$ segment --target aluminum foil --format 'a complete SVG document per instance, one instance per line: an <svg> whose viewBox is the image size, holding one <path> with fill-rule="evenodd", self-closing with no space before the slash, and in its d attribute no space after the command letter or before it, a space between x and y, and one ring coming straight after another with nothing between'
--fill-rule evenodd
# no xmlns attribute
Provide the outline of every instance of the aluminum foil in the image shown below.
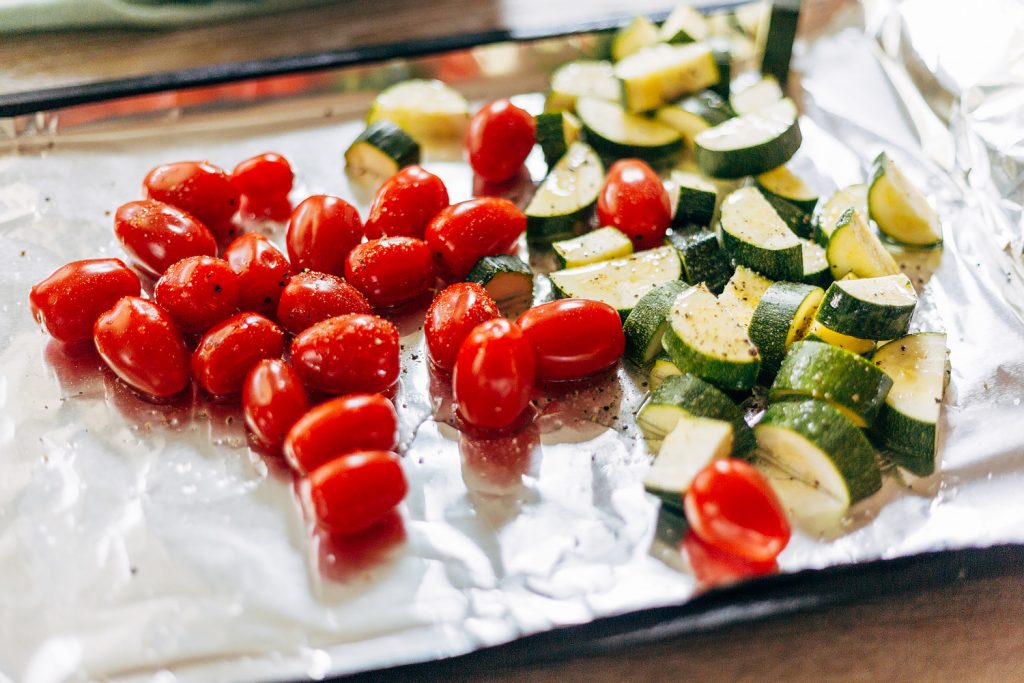
<svg viewBox="0 0 1024 683"><path fill-rule="evenodd" d="M543 88L545 68L588 46L586 37L490 48L413 62L305 76L290 100L238 89L190 109L179 99L152 100L146 116L121 116L101 106L0 122L0 381L0 679L39 683L96 679L124 681L261 680L312 678L455 655L557 626L689 599L700 588L679 549L657 538L657 504L640 483L651 459L631 417L644 393L643 379L624 370L586 386L547 389L531 428L493 441L467 438L452 427L449 387L425 369L419 310L402 315L403 371L398 397L403 460L411 491L397 514L372 534L343 541L319 536L301 509L301 492L278 461L249 447L236 407L202 402L187 406L156 406L139 401L89 353L71 354L36 330L27 309L28 287L68 260L120 253L110 230L114 207L138 196L138 180L157 162L203 157L225 166L270 148L289 157L300 174L294 197L317 192L337 193L366 207L367 195L342 173L341 152L357 132L374 80L437 73L475 97L500 96ZM805 523L778 561L784 572L948 548L1024 541L1024 407L1024 287L1020 273L1024 95L1018 51L1024 23L1004 21L1015 2L974 2L966 20L958 2L847 3L797 46L804 144L794 164L824 191L864 179L871 157L885 148L926 191L943 215L945 250L899 256L917 276L923 299L914 326L948 331L952 376L942 411L940 472L924 480L889 472L883 491L853 510L840 529L827 532ZM443 176L455 201L470 197L473 185L464 165L432 158L424 165ZM945 39L944 26L1002 28L999 37ZM537 110L541 96L524 94L517 101ZM543 166L535 157L529 167L536 178ZM232 96L250 104L220 107Z"/></svg>

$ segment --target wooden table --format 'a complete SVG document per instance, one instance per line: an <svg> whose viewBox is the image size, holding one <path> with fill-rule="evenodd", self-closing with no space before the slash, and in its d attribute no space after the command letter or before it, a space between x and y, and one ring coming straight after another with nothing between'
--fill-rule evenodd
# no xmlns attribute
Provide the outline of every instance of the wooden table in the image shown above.
<svg viewBox="0 0 1024 683"><path fill-rule="evenodd" d="M919 680L992 681L1024 680L1024 578L1011 577L966 583L817 612L732 627L605 656L521 669L497 669L473 680L589 681L660 680L838 680L842 681ZM504 28L528 28L668 9L673 0L589 0L582 2L539 0L436 0L426 3L401 0L352 0L305 11L242 20L229 24L165 32L112 30L0 37L0 94L234 61L251 60L367 44ZM817 24L845 0L810 1L802 21Z"/></svg>

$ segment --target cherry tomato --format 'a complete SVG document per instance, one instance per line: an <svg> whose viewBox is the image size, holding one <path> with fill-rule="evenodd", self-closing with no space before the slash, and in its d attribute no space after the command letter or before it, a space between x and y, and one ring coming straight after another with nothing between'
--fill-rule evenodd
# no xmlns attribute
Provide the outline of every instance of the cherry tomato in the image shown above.
<svg viewBox="0 0 1024 683"><path fill-rule="evenodd" d="M371 313L373 308L361 292L344 280L335 276L311 271L307 271L292 276L281 295L277 311L277 319L280 325L294 335L323 320L351 313Z"/></svg>
<svg viewBox="0 0 1024 683"><path fill-rule="evenodd" d="M426 241L448 275L457 279L464 278L481 257L510 252L526 227L526 216L511 202L502 198L482 197L446 207L429 222L425 235Z"/></svg>
<svg viewBox="0 0 1024 683"><path fill-rule="evenodd" d="M320 526L333 533L342 534L353 534L367 529L383 519L403 500L407 492L407 483L397 455L388 451L372 450L363 450L343 455L318 468L309 475L309 497L315 515Z"/></svg>
<svg viewBox="0 0 1024 683"><path fill-rule="evenodd" d="M238 311L239 291L238 277L225 260L208 256L194 256L182 260L170 266L156 284L154 291L154 300L169 313L184 333L201 333Z"/></svg>
<svg viewBox="0 0 1024 683"><path fill-rule="evenodd" d="M244 381L242 393L243 412L247 426L259 441L269 448L276 449L282 445L289 430L308 409L309 399L297 374L291 366L281 359L264 359L256 363L249 371Z"/></svg>
<svg viewBox="0 0 1024 683"><path fill-rule="evenodd" d="M705 542L691 530L686 532L683 541L683 547L695 576L705 586L717 586L734 582L746 578L776 573L779 567L775 560L755 562L728 553Z"/></svg>
<svg viewBox="0 0 1024 683"><path fill-rule="evenodd" d="M456 356L464 340L478 324L500 317L500 312L494 300L480 284L464 282L451 285L440 292L427 310L424 325L424 333L430 359L437 368L450 372L455 364Z"/></svg>
<svg viewBox="0 0 1024 683"><path fill-rule="evenodd" d="M331 394L342 394L360 392L384 392L397 382L400 368L399 333L392 323L376 316L363 314L348 314L319 322L296 336L291 345L292 362L306 386Z"/></svg>
<svg viewBox="0 0 1024 683"><path fill-rule="evenodd" d="M504 319L495 319L481 324L472 330L463 343L457 356L453 377L454 398L460 414L471 426L487 429L502 429L513 425L529 404L535 377L535 361L533 349L523 333L517 326Z"/></svg>
<svg viewBox="0 0 1024 683"><path fill-rule="evenodd" d="M422 239L428 222L442 209L449 205L448 192L442 180L419 166L413 165L403 169L386 181L379 189L370 208L368 217L364 226L364 234L369 240L389 236L404 236Z"/></svg>
<svg viewBox="0 0 1024 683"><path fill-rule="evenodd" d="M350 204L341 198L325 195L313 195L298 205L289 220L286 239L289 258L295 270L307 269L341 276L344 270L345 260L351 250L361 241L363 229L357 210Z"/></svg>
<svg viewBox="0 0 1024 683"><path fill-rule="evenodd" d="M235 233L231 220L239 206L239 194L227 173L222 169L206 161L184 161L157 166L148 173L143 182L144 197L170 204L194 216L213 232L219 238L225 238Z"/></svg>
<svg viewBox="0 0 1024 683"><path fill-rule="evenodd" d="M436 276L430 247L423 240L398 236L368 241L357 246L349 253L345 269L345 278L362 292L373 306L382 307L400 304L420 297L433 288Z"/></svg>
<svg viewBox="0 0 1024 683"><path fill-rule="evenodd" d="M292 188L294 176L291 165L285 157L275 153L265 153L250 158L238 164L231 173L230 180L239 194L247 197L269 199L286 197Z"/></svg>
<svg viewBox="0 0 1024 683"><path fill-rule="evenodd" d="M749 464L737 459L713 460L694 479L684 498L684 511L692 530L705 542L723 551L756 562L773 561L789 542L791 529L782 506L774 492L761 474Z"/></svg>
<svg viewBox="0 0 1024 683"><path fill-rule="evenodd" d="M600 225L617 227L632 239L637 250L650 249L661 245L671 221L671 212L669 195L657 174L645 162L635 159L624 159L615 163L609 170L603 187L598 197L597 212Z"/></svg>
<svg viewBox="0 0 1024 683"><path fill-rule="evenodd" d="M223 397L241 392L247 373L261 359L281 357L284 349L284 334L280 328L267 318L254 313L240 313L211 328L202 338L193 353L191 362L193 375L197 384L208 393L216 397Z"/></svg>
<svg viewBox="0 0 1024 683"><path fill-rule="evenodd" d="M517 174L536 141L536 128L534 118L526 111L514 105L507 99L500 99L485 105L471 119L467 133L466 143L470 164L476 174L491 182L506 180Z"/></svg>
<svg viewBox="0 0 1024 683"><path fill-rule="evenodd" d="M179 393L189 384L189 369L188 354L181 333L168 313L154 303L135 296L121 298L112 308L97 317L94 327L94 340L97 351L108 366L123 381L138 391L151 397L166 398Z"/></svg>
<svg viewBox="0 0 1024 683"><path fill-rule="evenodd" d="M267 219L278 222L287 221L294 209L288 196L265 198L254 198L242 194L239 211L240 215L248 219Z"/></svg>
<svg viewBox="0 0 1024 683"><path fill-rule="evenodd" d="M73 343L92 339L94 322L101 314L109 309L123 297L140 295L141 286L138 276L119 259L108 258L76 261L65 265L31 288L29 299L33 317L53 338L66 343Z"/></svg>
<svg viewBox="0 0 1024 683"><path fill-rule="evenodd" d="M569 380L582 378L614 366L625 349L625 339L619 314L613 307L601 302L582 299L561 299L537 306L525 312L518 318L517 323L535 350L537 377L544 380Z"/></svg>
<svg viewBox="0 0 1024 683"><path fill-rule="evenodd" d="M391 402L378 394L351 394L325 402L308 411L294 425L288 433L285 442L285 456L291 466L299 473L308 473L339 456L352 451L365 449L391 451L398 446L397 415Z"/></svg>
<svg viewBox="0 0 1024 683"><path fill-rule="evenodd" d="M186 257L199 255L216 256L217 244L212 233L201 223L183 210L155 200L143 200L126 203L115 211L114 229L115 235L133 263L150 275L159 276L171 265Z"/></svg>
<svg viewBox="0 0 1024 683"><path fill-rule="evenodd" d="M239 308L246 311L253 311L269 316L276 312L278 302L290 276L290 265L287 259L271 241L262 235L251 233L238 237L225 250L222 256L229 264L238 277L239 291Z"/></svg>

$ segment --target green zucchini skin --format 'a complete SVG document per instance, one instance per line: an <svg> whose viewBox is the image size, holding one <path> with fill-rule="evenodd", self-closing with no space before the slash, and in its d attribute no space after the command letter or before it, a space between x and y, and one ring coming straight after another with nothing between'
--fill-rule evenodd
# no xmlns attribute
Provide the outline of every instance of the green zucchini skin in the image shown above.
<svg viewBox="0 0 1024 683"><path fill-rule="evenodd" d="M393 162L393 167L379 170L379 175L386 177L392 175L402 168L420 163L420 145L407 133L392 122L387 120L379 120L368 125L357 137L346 152L346 161L350 163L354 151L362 145L368 145L379 151L386 158ZM354 169L358 172L364 172L360 169Z"/></svg>
<svg viewBox="0 0 1024 683"><path fill-rule="evenodd" d="M717 193L700 187L689 185L684 181L677 178L676 182L678 190L678 194L675 213L673 217L673 225L678 227L693 225L704 227L709 227L713 219L717 202Z"/></svg>
<svg viewBox="0 0 1024 683"><path fill-rule="evenodd" d="M759 184L755 185L768 202L772 205L779 217L783 219L794 233L803 238L809 238L813 236L812 212L805 210L799 206L779 196L768 191Z"/></svg>
<svg viewBox="0 0 1024 683"><path fill-rule="evenodd" d="M682 281L677 280L664 283L654 288L641 297L623 323L623 330L626 341L625 357L640 366L646 365L655 359L662 351L661 339L667 324L667 316L676 298L689 286Z"/></svg>
<svg viewBox="0 0 1024 683"><path fill-rule="evenodd" d="M549 168L555 165L565 154L568 150L570 145L578 139L580 124L569 112L561 111L554 112L543 112L535 117L536 129L536 140L542 151L545 161ZM567 130L576 130L576 136L567 135Z"/></svg>
<svg viewBox="0 0 1024 683"><path fill-rule="evenodd" d="M604 168L595 151L585 143L576 142L571 144L563 155L551 168L526 208L525 213L527 221L526 233L528 242L546 246L552 242L571 238L584 231L590 222L604 176ZM565 178L572 178L578 191L569 197L562 192L549 190L549 186L559 188L566 182Z"/></svg>
<svg viewBox="0 0 1024 683"><path fill-rule="evenodd" d="M815 297L820 302L823 292L820 287L800 283L782 282L775 282L766 291L758 303L749 326L749 335L762 356L762 373L773 374L777 371L786 355L795 333L800 334L802 330L793 330L793 325L800 323L795 319L810 297Z"/></svg>
<svg viewBox="0 0 1024 683"><path fill-rule="evenodd" d="M760 273L773 280L798 281L803 278L803 263L802 250L799 244L786 249L768 250L753 244L749 244L731 234L723 224L722 235L722 242L726 252L737 263Z"/></svg>
<svg viewBox="0 0 1024 683"><path fill-rule="evenodd" d="M754 358L752 362L742 364L717 358L698 352L685 342L669 327L665 332L662 342L665 350L672 359L673 363L683 371L692 373L700 377L711 380L717 386L730 391L748 391L755 385L760 368L759 358Z"/></svg>
<svg viewBox="0 0 1024 683"><path fill-rule="evenodd" d="M640 158L657 169L665 169L676 163L684 151L684 140L678 132L638 115L627 112L618 104L596 100L592 98L580 98L577 102L577 113L583 126L585 139L601 156L606 162L624 158ZM602 133L600 119L604 116L620 117L626 121L640 120L648 124L665 129L665 141L647 144L638 140L619 140Z"/></svg>
<svg viewBox="0 0 1024 683"><path fill-rule="evenodd" d="M746 126L758 127L765 118L762 111L734 118L697 135L695 139L695 158L701 170L705 175L718 178L739 178L763 173L783 165L790 160L802 143L802 136L794 107L793 119L774 137L757 143L726 148L711 144L711 136L721 135Z"/></svg>
<svg viewBox="0 0 1024 683"><path fill-rule="evenodd" d="M689 284L693 285L703 282L715 294L721 293L732 274L733 269L715 234L707 229L687 232L673 232L667 238L670 244L675 247L679 254L683 269L683 279Z"/></svg>
<svg viewBox="0 0 1024 683"><path fill-rule="evenodd" d="M504 312L528 308L533 296L533 272L529 265L516 256L505 254L482 257L466 276L465 281L479 284L492 295L499 307ZM517 278L518 294L508 297L495 290L496 280Z"/></svg>
<svg viewBox="0 0 1024 683"><path fill-rule="evenodd" d="M863 339L878 340L886 340L901 337L907 333L917 302L901 305L885 305L859 299L845 290L843 280L831 284L827 290L818 318L826 327L842 334Z"/></svg>

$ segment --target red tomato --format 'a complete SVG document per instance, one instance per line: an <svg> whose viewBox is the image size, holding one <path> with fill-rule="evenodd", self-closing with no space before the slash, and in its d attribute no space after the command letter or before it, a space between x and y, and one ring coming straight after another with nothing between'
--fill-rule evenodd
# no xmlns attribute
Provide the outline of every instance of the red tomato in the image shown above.
<svg viewBox="0 0 1024 683"><path fill-rule="evenodd" d="M617 227L632 239L637 250L650 249L661 245L671 221L670 198L660 178L645 162L635 159L624 159L615 163L609 170L603 187L598 197L597 212L600 225Z"/></svg>
<svg viewBox="0 0 1024 683"><path fill-rule="evenodd" d="M500 313L496 303L483 287L475 283L464 282L451 285L440 292L427 310L424 325L424 331L427 348L432 362L439 369L450 372L454 366L457 354L464 340L478 324L500 317Z"/></svg>
<svg viewBox="0 0 1024 683"><path fill-rule="evenodd" d="M229 396L240 392L247 374L252 367L263 358L280 358L284 349L284 334L280 328L268 319L254 313L239 313L210 329L201 339L192 355L192 372L197 384L208 393L216 397Z"/></svg>
<svg viewBox="0 0 1024 683"><path fill-rule="evenodd" d="M138 276L119 259L108 258L76 261L65 265L31 288L29 299L33 317L53 338L66 343L73 343L92 339L95 320L123 297L140 295L141 287Z"/></svg>
<svg viewBox="0 0 1024 683"><path fill-rule="evenodd" d="M364 226L364 233L368 239L376 239L387 236L404 236L422 239L428 222L442 209L449 205L449 197L443 180L414 164L403 169L386 181L379 189L370 208L368 217Z"/></svg>
<svg viewBox="0 0 1024 683"><path fill-rule="evenodd" d="M543 380L569 380L582 378L614 366L625 349L625 339L619 314L613 307L601 302L582 299L561 299L537 306L523 313L516 321L535 350L537 377Z"/></svg>
<svg viewBox="0 0 1024 683"><path fill-rule="evenodd" d="M733 582L746 578L776 573L779 567L775 560L755 562L725 552L705 542L692 531L687 531L683 540L683 547L686 553L691 567L697 579L706 586L716 586Z"/></svg>
<svg viewBox="0 0 1024 683"><path fill-rule="evenodd" d="M236 238L225 250L222 256L229 264L238 277L239 291L239 307L243 310L259 312L264 315L272 315L276 312L278 302L290 276L290 265L287 259L271 241L262 235L251 233Z"/></svg>
<svg viewBox="0 0 1024 683"><path fill-rule="evenodd" d="M401 502L407 492L407 484L398 456L391 452L376 450L363 450L347 454L331 461L309 474L309 495L314 513L320 526L333 533L351 534L366 530L382 519Z"/></svg>
<svg viewBox="0 0 1024 683"><path fill-rule="evenodd" d="M292 468L301 473L308 473L340 455L357 450L395 450L398 444L397 415L391 402L378 394L351 394L322 403L304 414L294 425L288 433L285 442L285 456Z"/></svg>
<svg viewBox="0 0 1024 683"><path fill-rule="evenodd" d="M325 195L313 195L298 205L289 220L286 239L289 258L295 270L307 269L341 276L344 270L345 260L351 250L361 241L363 229L357 210L350 204L341 198Z"/></svg>
<svg viewBox="0 0 1024 683"><path fill-rule="evenodd" d="M115 214L114 229L115 235L133 263L150 275L159 276L171 265L184 258L197 255L215 256L217 252L217 243L212 233L200 222L184 211L168 204L153 200L142 200L127 203L118 208Z"/></svg>
<svg viewBox="0 0 1024 683"><path fill-rule="evenodd" d="M373 306L384 307L400 304L420 297L433 288L436 276L430 247L423 240L399 236L368 241L357 246L349 253L345 269L345 278L362 292Z"/></svg>
<svg viewBox="0 0 1024 683"><path fill-rule="evenodd" d="M293 210L291 202L287 196L266 198L254 198L246 195L242 195L239 209L240 215L248 219L267 219L278 222L286 221L290 216Z"/></svg>
<svg viewBox="0 0 1024 683"><path fill-rule="evenodd" d="M535 361L533 349L520 329L505 319L496 319L477 325L464 341L457 356L453 377L454 398L461 416L471 425L486 429L501 429L513 425L529 404L535 377Z"/></svg>
<svg viewBox="0 0 1024 683"><path fill-rule="evenodd" d="M234 229L231 220L238 208L239 194L227 173L222 169L206 161L184 161L157 166L148 173L143 182L144 197L170 204L194 216L211 230L219 239L233 235Z"/></svg>
<svg viewBox="0 0 1024 683"><path fill-rule="evenodd" d="M514 105L507 99L501 99L483 106L472 118L468 128L466 142L470 164L476 174L491 182L506 180L517 174L536 141L536 128L534 118L526 111Z"/></svg>
<svg viewBox="0 0 1024 683"><path fill-rule="evenodd" d="M526 216L511 202L502 198L482 197L446 207L431 220L426 229L425 239L449 276L462 279L483 256L506 253L513 248L526 226Z"/></svg>
<svg viewBox="0 0 1024 683"><path fill-rule="evenodd" d="M294 176L291 165L285 157L275 153L265 153L250 158L238 164L231 173L230 180L239 194L252 198L262 198L266 199L286 197L292 188Z"/></svg>
<svg viewBox="0 0 1024 683"><path fill-rule="evenodd" d="M169 313L183 332L190 333L201 333L238 311L239 285L237 276L226 261L209 256L194 256L182 260L170 266L156 284L154 291L154 300Z"/></svg>
<svg viewBox="0 0 1024 683"><path fill-rule="evenodd" d="M306 271L292 276L281 294L277 310L277 320L287 331L294 335L323 320L351 313L371 313L373 308L361 292L344 280L335 276L311 271Z"/></svg>
<svg viewBox="0 0 1024 683"><path fill-rule="evenodd" d="M342 394L358 392L382 392L390 388L398 379L400 368L399 334L394 325L388 321L373 315L349 314L325 320L310 327L295 337L291 345L292 362L306 386L331 394Z"/></svg>
<svg viewBox="0 0 1024 683"><path fill-rule="evenodd" d="M94 326L94 340L97 351L113 372L122 380L143 394L158 398L166 398L179 393L189 384L189 369L188 354L181 333L168 313L152 302L132 295L121 299L111 308L98 317Z"/></svg>
<svg viewBox="0 0 1024 683"><path fill-rule="evenodd" d="M761 474L749 464L737 459L714 460L696 476L684 498L684 510L691 529L707 543L723 551L756 562L773 561L789 542L791 529L782 506L771 487Z"/></svg>
<svg viewBox="0 0 1024 683"><path fill-rule="evenodd" d="M276 449L282 445L289 430L308 409L309 399L297 374L291 366L281 359L264 359L255 364L248 373L244 381L242 393L243 412L247 426L259 441L270 448Z"/></svg>

